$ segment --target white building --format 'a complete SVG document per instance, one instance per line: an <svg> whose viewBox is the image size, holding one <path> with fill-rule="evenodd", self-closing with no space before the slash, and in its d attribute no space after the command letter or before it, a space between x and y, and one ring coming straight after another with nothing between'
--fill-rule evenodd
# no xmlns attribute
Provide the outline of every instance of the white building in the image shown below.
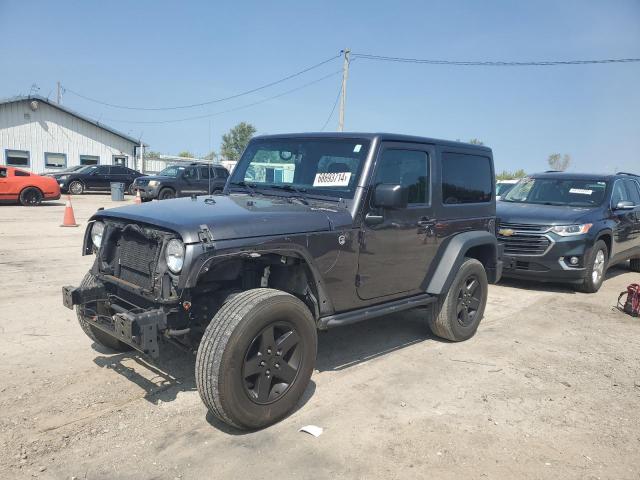
<svg viewBox="0 0 640 480"><path fill-rule="evenodd" d="M127 166L134 169L138 166L136 162L140 141L55 103L43 97L31 95L0 100L0 164L18 167L35 172L50 172L77 165L108 164L117 164Z"/></svg>

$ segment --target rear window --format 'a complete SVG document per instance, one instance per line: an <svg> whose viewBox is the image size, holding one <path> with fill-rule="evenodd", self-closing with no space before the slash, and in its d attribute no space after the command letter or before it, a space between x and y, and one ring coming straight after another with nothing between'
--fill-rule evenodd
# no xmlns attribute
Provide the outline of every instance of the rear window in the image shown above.
<svg viewBox="0 0 640 480"><path fill-rule="evenodd" d="M442 202L448 205L491 202L493 193L493 185L491 163L490 159L484 156L453 153L442 153Z"/></svg>

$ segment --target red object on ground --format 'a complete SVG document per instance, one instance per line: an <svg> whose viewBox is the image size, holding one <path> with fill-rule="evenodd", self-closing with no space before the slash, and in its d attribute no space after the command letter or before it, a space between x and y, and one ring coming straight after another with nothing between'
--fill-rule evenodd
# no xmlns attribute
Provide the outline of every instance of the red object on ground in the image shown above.
<svg viewBox="0 0 640 480"><path fill-rule="evenodd" d="M140 190L136 190L136 196L134 200L134 203L139 204L143 203L142 202L140 192Z"/></svg>
<svg viewBox="0 0 640 480"><path fill-rule="evenodd" d="M56 200L60 198L60 188L55 178L35 174L17 168L0 165L0 203L12 203L19 202L25 205L37 205L43 200Z"/></svg>
<svg viewBox="0 0 640 480"><path fill-rule="evenodd" d="M67 199L65 209L63 221L61 225L63 227L77 227L78 225L75 220L72 204L71 206L71 199L70 195L67 195Z"/></svg>

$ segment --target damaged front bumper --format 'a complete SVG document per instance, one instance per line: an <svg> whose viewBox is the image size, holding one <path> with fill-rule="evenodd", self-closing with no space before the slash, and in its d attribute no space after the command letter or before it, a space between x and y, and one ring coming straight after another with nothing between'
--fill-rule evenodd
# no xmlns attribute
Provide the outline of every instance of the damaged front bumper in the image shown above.
<svg viewBox="0 0 640 480"><path fill-rule="evenodd" d="M126 303L118 303L117 298L108 295L105 287L99 285L91 287L80 287L66 286L62 288L63 303L66 308L73 309L75 305L82 306L91 303L101 302L110 315L98 314L99 313L85 315L84 320L94 327L140 352L153 358L159 358L158 332L166 328L167 322L167 313L161 308L142 309L138 308L127 308Z"/></svg>

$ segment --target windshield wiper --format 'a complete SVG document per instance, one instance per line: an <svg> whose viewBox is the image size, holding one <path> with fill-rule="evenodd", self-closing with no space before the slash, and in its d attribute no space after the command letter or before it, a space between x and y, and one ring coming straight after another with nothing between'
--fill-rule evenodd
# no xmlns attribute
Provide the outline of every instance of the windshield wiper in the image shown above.
<svg viewBox="0 0 640 480"><path fill-rule="evenodd" d="M240 181L238 182L231 182L230 185L233 186L237 186L245 188L248 192L249 192L250 196L255 196L256 193L255 186L244 181Z"/></svg>
<svg viewBox="0 0 640 480"><path fill-rule="evenodd" d="M271 188L283 190L290 192L295 192L297 195L294 197L298 199L305 205L310 205L304 195L308 191L304 188L298 188L292 185L284 184L286 185L270 185L267 187Z"/></svg>

